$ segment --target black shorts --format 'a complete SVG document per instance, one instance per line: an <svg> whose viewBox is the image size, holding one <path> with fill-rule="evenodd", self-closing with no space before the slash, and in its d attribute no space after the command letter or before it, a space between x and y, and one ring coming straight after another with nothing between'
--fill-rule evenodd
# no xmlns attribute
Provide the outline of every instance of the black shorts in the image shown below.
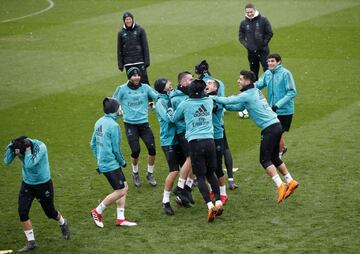
<svg viewBox="0 0 360 254"><path fill-rule="evenodd" d="M216 166L216 154L215 143L213 139L203 139L199 140L193 140L189 142L190 154L191 161L193 173L197 176L206 176L211 175L214 173Z"/></svg>
<svg viewBox="0 0 360 254"><path fill-rule="evenodd" d="M114 190L124 189L125 185L126 180L121 168L108 172L103 173Z"/></svg>
<svg viewBox="0 0 360 254"><path fill-rule="evenodd" d="M185 137L185 133L179 133L181 134L176 134L176 136L178 140L181 151L184 157L188 157L189 155L189 144Z"/></svg>
<svg viewBox="0 0 360 254"><path fill-rule="evenodd" d="M280 166L282 163L281 159L279 157L279 144L282 132L282 128L280 123L276 123L276 124L271 125L264 129L261 133L260 156L260 162L264 169L273 164L276 167Z"/></svg>
<svg viewBox="0 0 360 254"><path fill-rule="evenodd" d="M21 222L29 220L29 213L32 203L35 197L37 199L48 218L56 219L58 215L58 211L54 208L54 193L52 180L49 180L48 182L36 185L30 185L24 182L22 182L19 194L18 205L18 211Z"/></svg>
<svg viewBox="0 0 360 254"><path fill-rule="evenodd" d="M219 178L225 175L222 169L222 161L224 150L224 138L220 138L222 139L214 139L216 151L216 166L215 173L217 177L218 178Z"/></svg>
<svg viewBox="0 0 360 254"><path fill-rule="evenodd" d="M293 116L294 115L278 115L277 117L279 120L282 126L283 133L284 131L288 132L290 128Z"/></svg>
<svg viewBox="0 0 360 254"><path fill-rule="evenodd" d="M132 154L131 156L134 158L138 158L140 151L140 146L139 139L140 137L143 141L148 151L149 156L150 155L155 157L156 153L155 141L153 133L149 125L149 123L137 124L133 124L125 123L125 129L127 138Z"/></svg>
<svg viewBox="0 0 360 254"><path fill-rule="evenodd" d="M173 145L171 146L162 146L162 149L165 155L169 168L169 172L179 171L180 167L182 166L185 161L185 158L182 153L179 145Z"/></svg>

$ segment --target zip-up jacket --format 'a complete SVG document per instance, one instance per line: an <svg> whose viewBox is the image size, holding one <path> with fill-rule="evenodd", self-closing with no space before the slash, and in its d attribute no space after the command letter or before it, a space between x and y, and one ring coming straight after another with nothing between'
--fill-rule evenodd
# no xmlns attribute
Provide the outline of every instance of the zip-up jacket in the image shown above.
<svg viewBox="0 0 360 254"><path fill-rule="evenodd" d="M118 67L121 71L126 64L144 63L145 67L148 67L150 64L150 60L148 43L147 38L145 31L141 26L134 23L129 29L124 25L122 29L118 34L117 50L118 62Z"/></svg>
<svg viewBox="0 0 360 254"><path fill-rule="evenodd" d="M272 29L269 20L265 17L259 14L250 20L247 16L240 24L239 31L239 40L242 45L250 52L262 51L266 50L269 51L268 45L273 35Z"/></svg>
<svg viewBox="0 0 360 254"><path fill-rule="evenodd" d="M261 88L267 87L268 93L268 99L270 106L277 106L276 114L281 115L290 115L294 114L294 97L297 95L295 83L292 75L290 71L285 68L280 64L273 69L275 70L267 70L259 79L255 84L258 89L263 89Z"/></svg>
<svg viewBox="0 0 360 254"><path fill-rule="evenodd" d="M147 84L140 84L135 88L127 83L118 86L113 96L120 104L122 108L124 117L124 122L131 124L140 124L148 122L148 99L149 97L155 100L158 96L157 92Z"/></svg>
<svg viewBox="0 0 360 254"><path fill-rule="evenodd" d="M105 114L104 116L97 120L94 127L94 131L91 140L90 145L93 153L96 159L99 171L103 173L113 171L126 164L121 151L121 134L120 127L116 121L119 117L114 114Z"/></svg>
<svg viewBox="0 0 360 254"><path fill-rule="evenodd" d="M214 97L214 100L219 103L224 104L226 109L230 111L242 111L247 108L249 115L258 127L260 127L262 130L271 125L279 122L279 121L275 112L273 112L266 99L260 90L254 87L254 85L248 85L246 89L242 89L243 92L238 95L234 96L226 97Z"/></svg>
<svg viewBox="0 0 360 254"><path fill-rule="evenodd" d="M178 108L179 104L189 98L189 96L178 89L175 89L171 91L170 94L171 105L174 111ZM186 129L186 125L184 119L177 119L179 120L175 122L176 128L176 134L185 133Z"/></svg>
<svg viewBox="0 0 360 254"><path fill-rule="evenodd" d="M169 109L170 101L169 96L166 94L159 94L159 98L156 102L156 108L157 118L159 122L160 128L160 140L161 146L167 146L174 145L178 143L175 137L176 132L176 128L175 124L171 122L167 113L168 107Z"/></svg>
<svg viewBox="0 0 360 254"><path fill-rule="evenodd" d="M22 163L22 173L23 181L27 184L32 185L36 185L41 184L47 182L51 179L50 172L50 168L48 159L48 155L46 145L41 141L34 139L29 139L32 144L32 151L26 151L24 157L20 159ZM4 157L4 163L9 164L13 161L16 155L10 145L7 146Z"/></svg>

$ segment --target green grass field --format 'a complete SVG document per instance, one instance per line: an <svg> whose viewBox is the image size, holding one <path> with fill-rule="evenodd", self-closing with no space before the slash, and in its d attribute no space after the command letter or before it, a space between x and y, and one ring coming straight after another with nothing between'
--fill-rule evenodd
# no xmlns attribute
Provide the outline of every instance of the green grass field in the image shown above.
<svg viewBox="0 0 360 254"><path fill-rule="evenodd" d="M236 191L227 191L230 196L224 215L212 224L206 222L206 208L198 191L194 192L196 206L190 209L178 208L172 198L176 216L166 217L161 208L163 185L168 169L159 144L158 123L154 112L150 112L150 122L157 140L158 153L155 175L159 185L155 189L144 183L140 190L132 186L130 166L124 170L130 186L126 209L126 217L137 221L140 226L133 228L118 228L114 226L115 206L106 209L104 220L105 229L96 228L90 216L90 210L112 190L105 178L95 173L96 163L91 153L89 145L94 123L102 114L102 98L113 93L117 85L126 82L125 74L117 71L116 52L117 32L122 24L122 14L126 9L133 13L136 21L146 29L151 53L151 65L148 71L151 82L162 75L176 83L176 75L183 70L193 71L194 65L205 58L210 64L210 70L214 76L224 81L227 95L236 94L239 69L248 69L247 54L238 41L238 26L243 17L244 1L168 1L54 0L54 7L39 15L4 23L2 21L30 14L46 8L50 4L45 0L1 0L0 8L0 146L4 148L13 137L23 134L42 140L47 144L55 189L55 204L68 220L72 231L71 241L62 240L56 222L47 220L38 203L34 202L30 213L39 247L35 253L289 253L360 253L360 196L358 192L360 184L359 130L360 124L359 75L360 57L360 2L355 0L334 1L330 0L282 0L270 1L260 0L255 2L261 13L270 19L274 33L270 46L272 52L278 52L283 56L283 65L292 71L297 85L296 111L291 130L287 135L288 153L285 160L293 176L300 182L300 186L293 196L281 205L276 205L276 191L272 180L266 176L258 161L260 130L249 120L240 120L236 113L226 112L225 117L226 130L234 159L234 166L240 169L233 175L240 186ZM8 166L0 163L0 250L17 250L26 242L17 215L17 200L21 179L20 161ZM145 150L143 145L140 166L142 180L145 180ZM130 151L124 135L122 148L129 165Z"/></svg>

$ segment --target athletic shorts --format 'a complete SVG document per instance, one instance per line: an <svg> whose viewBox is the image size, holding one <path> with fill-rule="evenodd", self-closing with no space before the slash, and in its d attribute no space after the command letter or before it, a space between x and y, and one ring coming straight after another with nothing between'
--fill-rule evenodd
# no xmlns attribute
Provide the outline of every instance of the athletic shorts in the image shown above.
<svg viewBox="0 0 360 254"><path fill-rule="evenodd" d="M176 134L176 136L178 140L180 147L182 153L184 157L188 157L189 155L189 144L185 137L185 133L179 133L181 134Z"/></svg>
<svg viewBox="0 0 360 254"><path fill-rule="evenodd" d="M165 155L169 168L169 172L179 171L180 167L182 166L185 161L186 158L183 156L179 145L172 145L170 146L162 146L162 149Z"/></svg>
<svg viewBox="0 0 360 254"><path fill-rule="evenodd" d="M201 139L197 140L193 140L189 142L190 154L191 161L193 173L197 176L205 176L213 174L215 170L216 166L216 154L215 143L213 139Z"/></svg>
<svg viewBox="0 0 360 254"><path fill-rule="evenodd" d="M58 213L54 206L54 193L52 179L47 182L42 184L32 185L28 184L23 181L20 189L18 201L18 211L21 222L29 220L29 213L32 203L35 197L37 199L48 218L57 219Z"/></svg>
<svg viewBox="0 0 360 254"><path fill-rule="evenodd" d="M133 156L134 153L138 156L139 152L140 154L140 148L139 139L140 137L143 141L148 151L149 155L155 156L156 152L155 141L153 133L150 127L149 123L137 124L133 124L125 123L125 127L126 135L129 145L131 149L132 153L132 157L136 158L138 158Z"/></svg>
<svg viewBox="0 0 360 254"><path fill-rule="evenodd" d="M282 132L282 127L280 123L276 123L274 124L269 126L263 130L262 130L261 134L260 155L260 162L265 170L268 166L273 165L276 167L280 166L282 163L281 159L279 157L279 144Z"/></svg>
<svg viewBox="0 0 360 254"><path fill-rule="evenodd" d="M292 120L293 115L279 115L277 116L282 126L283 133L284 131L288 132L290 128Z"/></svg>
<svg viewBox="0 0 360 254"><path fill-rule="evenodd" d="M108 172L103 173L114 190L124 189L125 185L126 180L121 168L118 168L118 169Z"/></svg>

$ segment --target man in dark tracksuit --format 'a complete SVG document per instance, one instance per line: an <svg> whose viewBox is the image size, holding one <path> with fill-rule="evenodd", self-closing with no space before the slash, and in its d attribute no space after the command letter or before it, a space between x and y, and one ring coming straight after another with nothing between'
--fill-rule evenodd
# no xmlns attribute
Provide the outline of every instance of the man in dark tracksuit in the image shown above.
<svg viewBox="0 0 360 254"><path fill-rule="evenodd" d="M242 45L247 49L248 53L248 57L250 68L256 75L256 80L258 79L259 69L259 61L261 64L264 72L268 69L267 64L267 57L269 53L269 49L268 45L273 35L271 25L268 19L260 14L256 9L255 5L251 4L247 4L245 7L245 19L240 23L239 32L239 40Z"/></svg>
<svg viewBox="0 0 360 254"><path fill-rule="evenodd" d="M118 67L120 71L123 71L125 66L126 73L131 67L138 67L141 71L141 83L145 84L149 84L148 76L146 69L150 64L150 60L149 49L148 45L147 38L145 31L141 26L135 23L133 16L130 12L124 12L123 17L124 25L122 29L118 34L117 54L118 58Z"/></svg>

